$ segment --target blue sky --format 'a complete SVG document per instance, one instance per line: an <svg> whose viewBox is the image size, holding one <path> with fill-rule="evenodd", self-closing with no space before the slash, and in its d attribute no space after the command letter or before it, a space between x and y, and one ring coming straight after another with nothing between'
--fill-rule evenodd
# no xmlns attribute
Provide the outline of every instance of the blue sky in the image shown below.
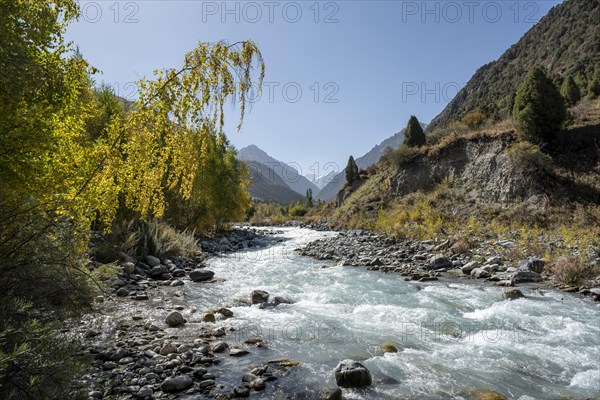
<svg viewBox="0 0 600 400"><path fill-rule="evenodd" d="M201 1L191 0L81 1L82 17L68 28L67 37L79 46L84 56L103 73L96 78L111 85L123 97L135 98L135 81L144 76L151 76L154 69L179 67L185 54L200 41L212 42L225 39L230 42L251 39L258 43L267 66L263 95L253 103L240 134L234 128L237 116L235 106L229 106L228 136L237 149L254 143L277 159L299 165L303 174L322 171L324 164L332 162L343 168L349 155L360 156L376 144L403 128L412 113L425 123L437 115L480 66L496 59L554 6L561 1L318 1Z"/></svg>

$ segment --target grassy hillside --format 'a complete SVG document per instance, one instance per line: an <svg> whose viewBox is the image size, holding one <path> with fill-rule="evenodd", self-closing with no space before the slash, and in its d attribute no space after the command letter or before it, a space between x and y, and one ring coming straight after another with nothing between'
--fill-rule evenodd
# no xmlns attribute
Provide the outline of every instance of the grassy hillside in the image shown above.
<svg viewBox="0 0 600 400"><path fill-rule="evenodd" d="M588 91L594 72L595 65L600 61L600 2L596 0L567 0L555 7L516 43L497 60L481 67L473 76L466 85L449 104L444 111L433 120L428 129L429 131L446 126L452 121L462 119L466 113L479 110L490 116L505 116L511 108L514 94L521 79L532 66L541 66L547 69L557 82L558 86L566 76L572 76L584 94Z"/></svg>

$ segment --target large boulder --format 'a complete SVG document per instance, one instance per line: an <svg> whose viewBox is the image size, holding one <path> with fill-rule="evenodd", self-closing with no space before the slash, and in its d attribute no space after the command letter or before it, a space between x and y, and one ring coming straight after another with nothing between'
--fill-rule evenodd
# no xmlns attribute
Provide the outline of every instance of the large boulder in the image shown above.
<svg viewBox="0 0 600 400"><path fill-rule="evenodd" d="M372 385L372 378L368 369L360 363L352 360L344 360L338 364L334 371L335 374L336 384L341 387L354 388L366 387Z"/></svg>
<svg viewBox="0 0 600 400"><path fill-rule="evenodd" d="M148 273L148 277L149 276L152 278L161 278L164 274L168 274L168 270L166 266L162 265L156 265L158 266L154 266Z"/></svg>
<svg viewBox="0 0 600 400"><path fill-rule="evenodd" d="M481 267L481 264L475 260L464 265L461 269L462 273L466 275L470 275L473 270Z"/></svg>
<svg viewBox="0 0 600 400"><path fill-rule="evenodd" d="M539 282L543 279L542 278L540 274L532 271L519 271L515 273L514 273L511 278L512 283L515 284L527 282Z"/></svg>
<svg viewBox="0 0 600 400"><path fill-rule="evenodd" d="M147 257L146 255L146 261L149 266L154 267L159 266L161 263L160 259L159 259L156 257L148 255Z"/></svg>
<svg viewBox="0 0 600 400"><path fill-rule="evenodd" d="M275 307L281 304L294 304L294 300L287 296L276 296L269 298L266 302L258 303L259 304L259 308L266 308Z"/></svg>
<svg viewBox="0 0 600 400"><path fill-rule="evenodd" d="M121 265L124 273L128 275L130 275L134 273L135 269L135 264L132 262L123 262Z"/></svg>
<svg viewBox="0 0 600 400"><path fill-rule="evenodd" d="M269 293L265 291L261 290L253 290L251 293L251 303L254 304L261 304L267 302L269 298Z"/></svg>
<svg viewBox="0 0 600 400"><path fill-rule="evenodd" d="M489 275L488 271L482 268L475 268L470 272L470 276L477 278L487 278Z"/></svg>
<svg viewBox="0 0 600 400"><path fill-rule="evenodd" d="M523 293L518 289L505 289L503 293L504 298L510 300L516 300L516 299L525 297Z"/></svg>
<svg viewBox="0 0 600 400"><path fill-rule="evenodd" d="M433 270L442 269L450 269L454 268L452 263L449 259L445 257L440 255L437 255L432 257L429 261L429 268Z"/></svg>
<svg viewBox="0 0 600 400"><path fill-rule="evenodd" d="M524 260L519 263L519 271L529 271L534 272L539 274L543 272L545 264L545 261L537 257L529 257L528 259Z"/></svg>
<svg viewBox="0 0 600 400"><path fill-rule="evenodd" d="M194 282L202 282L210 280L214 277L214 273L215 272L204 269L196 269L189 273L189 275L190 279Z"/></svg>
<svg viewBox="0 0 600 400"><path fill-rule="evenodd" d="M166 379L162 383L160 387L164 392L177 392L185 390L189 388L194 384L192 378L186 375L178 375Z"/></svg>
<svg viewBox="0 0 600 400"><path fill-rule="evenodd" d="M170 327L175 327L183 325L185 323L185 319L183 318L182 314L176 311L175 312L171 312L166 318L165 323Z"/></svg>

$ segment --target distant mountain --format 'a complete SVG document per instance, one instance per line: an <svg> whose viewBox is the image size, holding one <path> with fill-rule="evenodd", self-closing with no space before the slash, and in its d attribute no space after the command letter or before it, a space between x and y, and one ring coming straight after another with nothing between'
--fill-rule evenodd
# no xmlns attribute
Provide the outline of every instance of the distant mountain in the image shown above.
<svg viewBox="0 0 600 400"><path fill-rule="evenodd" d="M282 204L287 204L298 201L302 201L306 198L290 188L278 174L271 168L255 161L246 161L250 171L252 181L249 190L251 196L256 199L266 202L274 202Z"/></svg>
<svg viewBox="0 0 600 400"><path fill-rule="evenodd" d="M404 139L404 128L403 130L386 139L379 144L375 146L367 153L355 160L359 169L364 170L378 162L387 147L398 148L402 143ZM338 173L334 176L329 178L329 183L324 186L318 194L317 198L328 202L334 198L345 183L345 164ZM427 124L422 123L423 129L427 129Z"/></svg>
<svg viewBox="0 0 600 400"><path fill-rule="evenodd" d="M270 168L284 181L287 186L299 194L304 198L306 194L307 189L312 189L314 198L319 191L318 186L311 182L305 177L299 173L297 169L290 165L276 159L267 154L265 151L254 145L250 145L238 151L238 158L247 162L252 161L259 163Z"/></svg>
<svg viewBox="0 0 600 400"><path fill-rule="evenodd" d="M453 121L461 118L470 111L481 110L489 114L506 115L511 108L513 96L518 86L528 70L535 66L540 66L544 68L559 81L568 75L572 76L585 95L596 63L600 62L600 0L566 0L553 8L515 44L511 47L496 61L487 64L478 69L468 83L430 124L429 130L444 126Z"/></svg>
<svg viewBox="0 0 600 400"><path fill-rule="evenodd" d="M308 174L304 176L309 180L309 181L313 183L320 189L321 189L331 182L331 180L335 177L338 172L338 171L333 170L328 173L324 175L318 177L314 174Z"/></svg>

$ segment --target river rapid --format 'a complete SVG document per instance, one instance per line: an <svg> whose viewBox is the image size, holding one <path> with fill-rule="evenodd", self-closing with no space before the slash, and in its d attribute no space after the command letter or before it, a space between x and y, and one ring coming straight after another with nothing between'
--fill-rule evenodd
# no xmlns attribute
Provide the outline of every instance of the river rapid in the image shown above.
<svg viewBox="0 0 600 400"><path fill-rule="evenodd" d="M519 287L527 297L512 301L502 299L502 288L471 280L441 280L433 282L406 282L397 274L386 274L357 267L338 267L298 255L294 250L312 241L337 235L333 232L321 232L297 228L283 228L273 237L265 239L265 247L216 257L208 260L208 268L225 281L217 284L184 286L188 306L203 309L233 304L235 299L247 298L252 290L263 289L272 295L285 295L295 300L295 304L282 304L274 308L261 309L256 306L233 306L234 317L225 322L236 330L227 335L227 342L241 345L246 338L259 335L268 343L266 348L247 347L252 354L238 359L231 358L216 367L226 382L232 385L239 384L240 373L271 359L285 357L300 361L301 365L290 370L287 376L269 385L267 392L252 396L278 399L285 395L291 398L312 398L317 391L336 386L333 371L338 362L348 358L361 361L373 374L373 386L365 390L343 390L347 399L387 399L462 398L477 388L489 389L512 399L582 399L600 396L600 303L549 289L523 285ZM399 352L383 352L380 347L386 343L394 345Z"/></svg>

